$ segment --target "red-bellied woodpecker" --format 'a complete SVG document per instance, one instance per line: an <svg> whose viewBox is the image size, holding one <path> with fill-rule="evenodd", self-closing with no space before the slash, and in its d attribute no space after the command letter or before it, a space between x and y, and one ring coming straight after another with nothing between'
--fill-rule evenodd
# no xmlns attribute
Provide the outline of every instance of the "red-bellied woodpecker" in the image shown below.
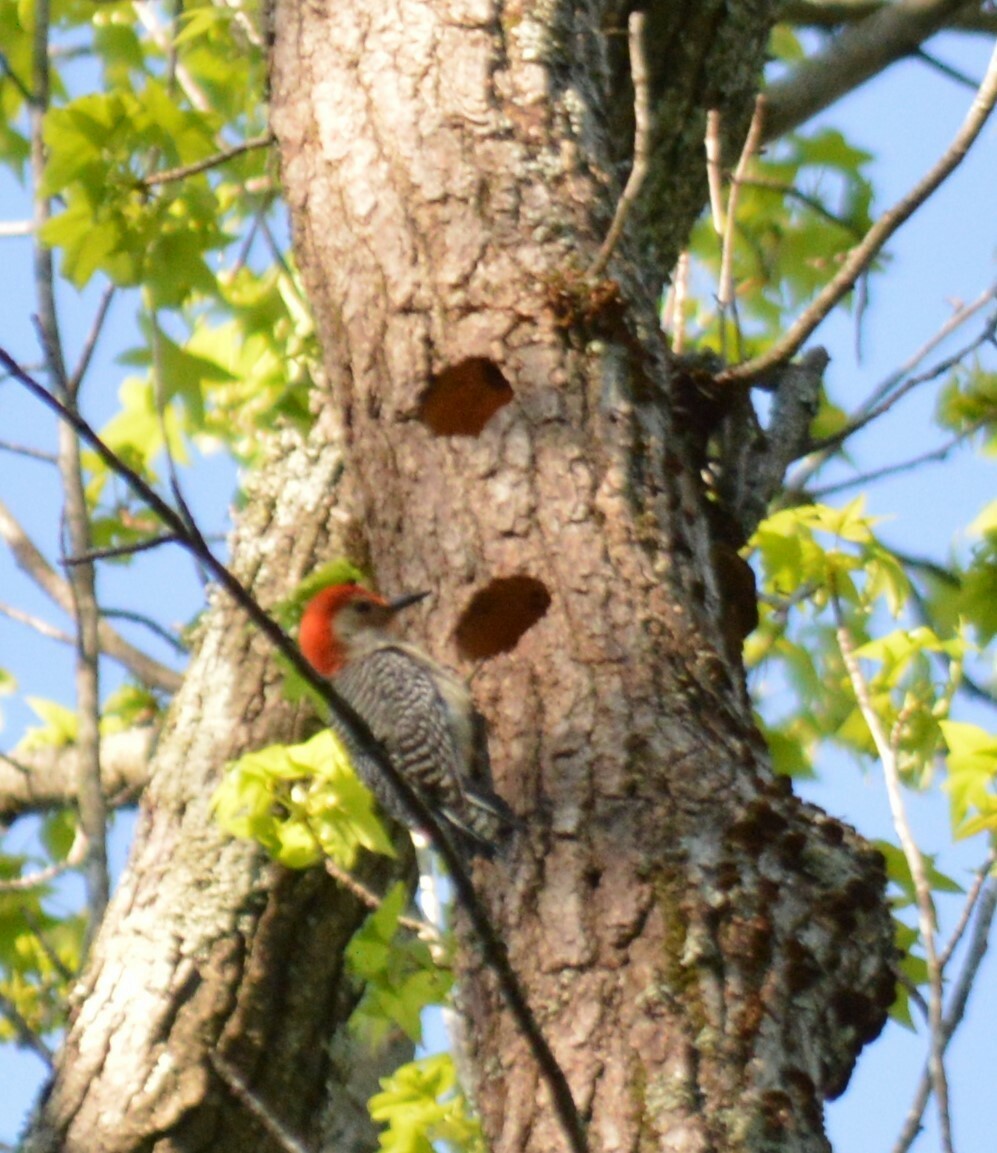
<svg viewBox="0 0 997 1153"><path fill-rule="evenodd" d="M463 852L490 855L507 839L516 821L509 807L492 790L484 719L476 711L465 683L453 672L435 663L428 655L394 637L389 630L397 611L424 598L424 592L386 600L355 584L326 587L308 603L301 620L299 636L300 650L319 674L331 678L334 688L365 721L395 768L417 792ZM385 811L410 826L419 824L371 759L347 742L357 773L377 797Z"/></svg>

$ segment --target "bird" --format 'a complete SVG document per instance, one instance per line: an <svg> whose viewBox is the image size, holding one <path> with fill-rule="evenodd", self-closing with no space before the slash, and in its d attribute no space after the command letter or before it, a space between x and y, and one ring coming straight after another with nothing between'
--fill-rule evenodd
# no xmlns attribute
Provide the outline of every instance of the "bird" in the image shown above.
<svg viewBox="0 0 997 1153"><path fill-rule="evenodd" d="M355 583L327 586L310 599L303 612L299 630L299 648L312 667L324 677L365 722L395 768L437 818L443 832L462 855L491 857L506 845L517 823L514 813L492 787L485 720L475 708L466 683L457 673L439 664L419 648L395 637L392 626L399 611L424 599L427 593L406 594L389 600ZM423 824L377 765L333 716L331 726L344 738L356 771L388 815L417 830Z"/></svg>

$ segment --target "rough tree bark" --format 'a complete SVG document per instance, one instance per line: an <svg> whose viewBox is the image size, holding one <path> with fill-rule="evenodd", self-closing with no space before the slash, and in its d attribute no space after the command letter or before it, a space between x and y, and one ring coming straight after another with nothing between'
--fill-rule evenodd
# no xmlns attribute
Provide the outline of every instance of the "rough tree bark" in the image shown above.
<svg viewBox="0 0 997 1153"><path fill-rule="evenodd" d="M510 855L475 875L588 1124L593 1150L825 1150L820 1100L843 1089L860 1046L878 1031L893 990L881 861L846 827L796 802L772 776L747 703L739 660L738 561L699 475L717 397L670 359L658 333L655 296L704 199L702 142L706 108L719 107L732 150L749 114L771 14L766 0L676 0L648 5L648 52L654 91L654 158L644 204L604 280L586 279L627 169L633 118L623 3L506 3L489 0L278 0L272 108L301 261L323 337L329 383L310 445L276 450L243 515L232 551L237 571L272 605L313 565L335 553L369 554L384 589L430 587L436 595L411 627L445 661L461 656L492 727L496 778L525 825ZM210 1061L216 1051L292 1131L336 1151L374 1146L361 1113L375 1074L341 1029L356 993L342 977L341 950L362 912L317 874L285 875L215 829L207 804L225 760L288 734L295 728L268 656L227 603L217 599L156 754L130 865L96 944L54 1077L32 1123L31 1149L73 1151L277 1149ZM528 1054L468 940L461 960L477 1101L494 1150L539 1152L565 1147ZM352 539L338 518L341 423L363 541Z"/></svg>
<svg viewBox="0 0 997 1153"><path fill-rule="evenodd" d="M798 803L773 779L745 697L728 575L737 569L700 480L707 405L668 356L656 324L655 297L702 200L704 110L717 106L730 127L745 123L763 54L767 3L657 3L647 11L655 106L652 204L611 267L613 280L590 284L584 276L608 225L626 158L620 132L630 110L621 5L437 0L322 5L282 0L277 5L272 107L300 262L321 329L329 381L327 404L344 415L350 463L374 566L385 589L429 587L437 593L416 627L443 659L462 654L491 725L498 782L527 827L513 854L476 874L599 1149L826 1149L820 1101L842 1090L860 1046L880 1030L893 988L882 862L845 827ZM463 995L471 1020L477 1101L494 1150L564 1148L534 1066L467 943Z"/></svg>
<svg viewBox="0 0 997 1153"><path fill-rule="evenodd" d="M226 762L265 744L294 740L304 719L284 701L272 655L225 596L214 595L191 664L155 750L128 867L95 943L51 1082L36 1109L25 1148L68 1153L280 1149L232 1088L231 1070L291 1133L320 1147L366 1152L377 1142L365 1105L381 1076L402 1058L397 1045L373 1057L344 1028L359 992L343 973L344 947L368 912L318 870L294 874L271 865L254 846L223 834L211 813L211 799ZM304 446L291 435L276 437L270 462L249 487L247 505L231 543L234 569L264 606L278 603L317 564L352 550L356 540L349 519L334 505L343 456L334 423L327 415ZM387 862L368 862L374 888L389 883Z"/></svg>

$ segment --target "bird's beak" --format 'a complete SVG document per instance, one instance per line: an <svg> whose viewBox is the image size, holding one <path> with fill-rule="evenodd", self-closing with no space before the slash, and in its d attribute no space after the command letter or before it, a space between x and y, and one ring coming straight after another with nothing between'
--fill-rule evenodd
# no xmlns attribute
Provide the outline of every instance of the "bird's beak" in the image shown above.
<svg viewBox="0 0 997 1153"><path fill-rule="evenodd" d="M387 606L393 615L403 609L421 601L430 595L428 590L419 592L400 595L391 599L387 602Z"/></svg>

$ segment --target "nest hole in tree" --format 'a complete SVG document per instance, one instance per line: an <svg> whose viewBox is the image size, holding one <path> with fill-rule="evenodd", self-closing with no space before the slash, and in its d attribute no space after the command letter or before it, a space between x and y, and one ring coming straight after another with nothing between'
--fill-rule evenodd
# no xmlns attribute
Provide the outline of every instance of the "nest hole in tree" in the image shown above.
<svg viewBox="0 0 997 1153"><path fill-rule="evenodd" d="M477 437L494 414L513 399L513 390L495 362L483 357L470 357L444 369L434 377L419 407L418 418L436 436L466 436Z"/></svg>
<svg viewBox="0 0 997 1153"><path fill-rule="evenodd" d="M539 579L523 575L494 579L487 586L476 593L462 614L456 630L456 641L459 653L465 658L479 660L512 650L526 631L534 625L546 612L551 602L550 593Z"/></svg>

